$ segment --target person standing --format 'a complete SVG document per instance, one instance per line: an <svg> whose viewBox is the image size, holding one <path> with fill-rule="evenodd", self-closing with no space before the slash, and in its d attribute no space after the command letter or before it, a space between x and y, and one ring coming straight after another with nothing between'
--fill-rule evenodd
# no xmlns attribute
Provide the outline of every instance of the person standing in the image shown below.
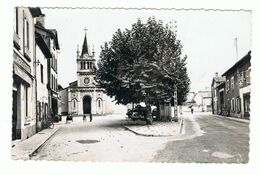
<svg viewBox="0 0 260 175"><path fill-rule="evenodd" d="M83 114L83 122L86 122L86 114Z"/></svg>
<svg viewBox="0 0 260 175"><path fill-rule="evenodd" d="M191 107L191 114L193 114L193 107Z"/></svg>
<svg viewBox="0 0 260 175"><path fill-rule="evenodd" d="M89 118L90 116L90 122L92 122L92 114L91 112Z"/></svg>

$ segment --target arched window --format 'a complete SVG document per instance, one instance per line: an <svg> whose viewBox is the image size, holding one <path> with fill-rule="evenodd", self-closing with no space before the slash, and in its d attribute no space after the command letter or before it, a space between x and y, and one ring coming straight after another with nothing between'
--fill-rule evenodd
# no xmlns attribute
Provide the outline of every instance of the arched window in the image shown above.
<svg viewBox="0 0 260 175"><path fill-rule="evenodd" d="M80 61L81 67L82 70L86 69L85 66L86 62L84 61L82 61L81 63Z"/></svg>
<svg viewBox="0 0 260 175"><path fill-rule="evenodd" d="M87 69L90 69L90 62L87 62Z"/></svg>
<svg viewBox="0 0 260 175"><path fill-rule="evenodd" d="M75 111L76 108L77 103L76 105L77 101L76 99L73 99L72 104L73 102L72 106Z"/></svg>
<svg viewBox="0 0 260 175"><path fill-rule="evenodd" d="M100 109L101 105L101 100L99 98L98 102L98 106Z"/></svg>

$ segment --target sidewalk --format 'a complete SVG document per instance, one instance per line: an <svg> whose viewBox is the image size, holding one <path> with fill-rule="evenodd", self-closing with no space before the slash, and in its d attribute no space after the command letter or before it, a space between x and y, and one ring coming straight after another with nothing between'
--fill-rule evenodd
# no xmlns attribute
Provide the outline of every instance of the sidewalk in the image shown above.
<svg viewBox="0 0 260 175"><path fill-rule="evenodd" d="M18 142L20 141L16 141L12 142L12 159L17 160L29 160L32 155L37 152L38 149L49 139L62 127L63 123L63 122L61 123L55 123L55 125L53 129L45 129L37 133L31 137L25 140Z"/></svg>
<svg viewBox="0 0 260 175"><path fill-rule="evenodd" d="M146 125L145 122L139 121L136 122L132 121L126 121L122 126L126 129L138 135L144 136L157 137L167 137L177 135L181 134L180 133L180 121L178 122L173 122L175 121L170 122L154 121L152 125Z"/></svg>
<svg viewBox="0 0 260 175"><path fill-rule="evenodd" d="M233 117L228 117L214 114L212 114L212 116L217 117L224 119L230 120L243 123L248 123L249 125L250 121L251 120L237 118Z"/></svg>

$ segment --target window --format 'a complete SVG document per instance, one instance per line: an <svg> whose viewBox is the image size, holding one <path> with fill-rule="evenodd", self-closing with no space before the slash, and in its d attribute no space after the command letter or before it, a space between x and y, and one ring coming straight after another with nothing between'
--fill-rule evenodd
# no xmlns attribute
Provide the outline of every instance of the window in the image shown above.
<svg viewBox="0 0 260 175"><path fill-rule="evenodd" d="M98 106L100 109L101 105L101 100L98 100Z"/></svg>
<svg viewBox="0 0 260 175"><path fill-rule="evenodd" d="M55 69L57 72L57 59L55 59Z"/></svg>
<svg viewBox="0 0 260 175"><path fill-rule="evenodd" d="M229 91L229 80L227 80L226 83L226 90Z"/></svg>
<svg viewBox="0 0 260 175"><path fill-rule="evenodd" d="M239 113L241 110L241 102L239 96L236 100L236 108L237 106L236 111Z"/></svg>
<svg viewBox="0 0 260 175"><path fill-rule="evenodd" d="M25 87L25 108L26 116L28 116L28 87Z"/></svg>
<svg viewBox="0 0 260 175"><path fill-rule="evenodd" d="M246 85L247 79L247 74L245 70L242 74L243 74L242 78L243 76L243 85Z"/></svg>
<svg viewBox="0 0 260 175"><path fill-rule="evenodd" d="M90 67L90 63L88 61L87 63L87 69L91 68Z"/></svg>
<svg viewBox="0 0 260 175"><path fill-rule="evenodd" d="M15 10L15 16L16 20L15 23L16 27L15 25L15 31L17 35L19 34L18 31L18 26L19 28L18 24L19 26L18 21L18 7L16 7Z"/></svg>
<svg viewBox="0 0 260 175"><path fill-rule="evenodd" d="M234 77L232 75L231 80L231 89L234 89Z"/></svg>
<svg viewBox="0 0 260 175"><path fill-rule="evenodd" d="M235 99L233 97L231 100L231 109L234 113L235 111L236 108L235 107Z"/></svg>
<svg viewBox="0 0 260 175"><path fill-rule="evenodd" d="M247 84L250 84L250 74L251 70L250 67L247 71L247 72L246 78Z"/></svg>
<svg viewBox="0 0 260 175"><path fill-rule="evenodd" d="M25 39L24 40L25 44L24 44L27 49L29 49L29 32L30 34L29 29L29 23L27 19L28 18L24 18L24 31L25 29L24 33Z"/></svg>
<svg viewBox="0 0 260 175"><path fill-rule="evenodd" d="M44 83L43 74L43 65L41 63L41 82Z"/></svg>
<svg viewBox="0 0 260 175"><path fill-rule="evenodd" d="M51 73L51 89L53 89L53 75Z"/></svg>
<svg viewBox="0 0 260 175"><path fill-rule="evenodd" d="M55 77L53 75L53 88L52 88L54 91L55 87Z"/></svg>
<svg viewBox="0 0 260 175"><path fill-rule="evenodd" d="M39 116L39 121L41 121L41 111L42 113L41 106L41 102L38 101L38 107L39 109L38 110L39 114L38 112Z"/></svg>
<svg viewBox="0 0 260 175"><path fill-rule="evenodd" d="M26 37L27 41L27 47L29 50L29 22L27 20L27 26L26 24L27 31L26 29L27 33L27 39Z"/></svg>
<svg viewBox="0 0 260 175"><path fill-rule="evenodd" d="M53 90L56 91L56 85L57 87L56 83L56 79L55 76L53 81L54 85Z"/></svg>
<svg viewBox="0 0 260 175"><path fill-rule="evenodd" d="M243 85L243 72L240 72L239 75L239 86L242 87Z"/></svg>
<svg viewBox="0 0 260 175"><path fill-rule="evenodd" d="M73 100L73 107L75 110L76 106L76 100Z"/></svg>
<svg viewBox="0 0 260 175"><path fill-rule="evenodd" d="M56 87L55 82L55 76L53 74L53 90L55 90L55 85Z"/></svg>
<svg viewBox="0 0 260 175"><path fill-rule="evenodd" d="M250 95L248 94L246 95L244 95L243 99L244 97L244 105L245 113L249 113L250 111Z"/></svg>
<svg viewBox="0 0 260 175"><path fill-rule="evenodd" d="M84 62L80 62L81 64L81 69L86 69L85 66L86 63Z"/></svg>

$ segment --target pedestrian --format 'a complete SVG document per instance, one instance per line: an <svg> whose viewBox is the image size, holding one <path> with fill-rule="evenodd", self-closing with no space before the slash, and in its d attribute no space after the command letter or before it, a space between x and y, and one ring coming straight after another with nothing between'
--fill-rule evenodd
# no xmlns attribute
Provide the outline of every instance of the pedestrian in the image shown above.
<svg viewBox="0 0 260 175"><path fill-rule="evenodd" d="M89 116L90 118L90 122L92 122L92 114L91 112Z"/></svg>
<svg viewBox="0 0 260 175"><path fill-rule="evenodd" d="M191 107L191 114L193 114L193 107Z"/></svg>
<svg viewBox="0 0 260 175"><path fill-rule="evenodd" d="M83 114L83 122L86 122L86 116L87 115Z"/></svg>

